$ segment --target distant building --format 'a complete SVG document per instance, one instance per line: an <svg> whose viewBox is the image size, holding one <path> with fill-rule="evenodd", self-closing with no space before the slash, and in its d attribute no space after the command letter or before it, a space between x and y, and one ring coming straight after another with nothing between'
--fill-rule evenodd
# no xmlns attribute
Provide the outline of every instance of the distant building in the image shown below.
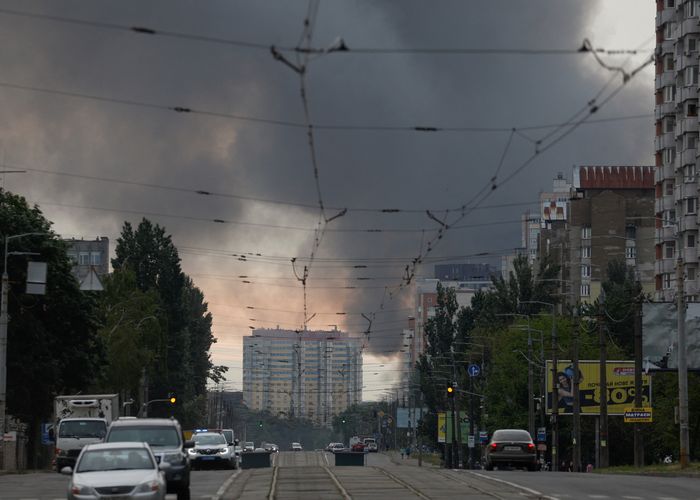
<svg viewBox="0 0 700 500"><path fill-rule="evenodd" d="M296 331L276 329L255 329L250 337L243 337L243 402L251 409L268 411L274 415L302 417L313 421L319 425L330 426L333 417L352 405L362 401L362 363L361 340L339 330L323 331Z"/></svg>
<svg viewBox="0 0 700 500"><path fill-rule="evenodd" d="M469 282L490 283L492 276L495 272L489 264L482 264L461 263L457 264L443 264L435 265L434 270L434 277L442 281Z"/></svg>
<svg viewBox="0 0 700 500"><path fill-rule="evenodd" d="M109 239L106 237L99 237L94 240L72 239L67 239L63 240L68 244L67 254L73 264L72 272L80 284L82 290L102 290L100 277L109 274Z"/></svg>
<svg viewBox="0 0 700 500"><path fill-rule="evenodd" d="M602 283L606 278L608 262L620 258L633 269L644 290L650 293L654 291L654 166L580 166L573 169L573 182L567 220L550 221L540 234L540 259L547 255L562 268L558 279L560 294L564 303L593 302L600 293Z"/></svg>

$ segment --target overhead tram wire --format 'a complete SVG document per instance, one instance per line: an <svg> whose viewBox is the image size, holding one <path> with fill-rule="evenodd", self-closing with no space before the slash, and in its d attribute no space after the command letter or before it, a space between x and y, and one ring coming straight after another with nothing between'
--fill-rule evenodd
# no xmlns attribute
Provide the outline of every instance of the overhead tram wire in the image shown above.
<svg viewBox="0 0 700 500"><path fill-rule="evenodd" d="M0 80L0 87L24 91L102 102L191 115L195 115L253 123L301 129L307 128L305 123L293 121L234 114L194 108L186 105L168 105L133 99L121 98L37 86L4 81ZM515 128L516 133L522 131L558 128L564 124L527 125L520 127L486 127L462 126L406 125L380 125L362 124L358 125L342 124L317 124L312 124L314 130L345 131L363 131L374 132L378 131L399 132L435 133L448 132L473 133L505 133L511 131ZM649 119L653 114L620 116L588 121L589 124L642 119Z"/></svg>
<svg viewBox="0 0 700 500"><path fill-rule="evenodd" d="M295 46L278 46L279 51L306 54L326 54L330 52L363 55L404 55L409 54L422 55L499 55L544 56L582 55L581 48L544 48L540 49L516 48L480 48L458 47L360 47L348 46L344 41L342 45L332 51L322 48L302 47L300 42ZM30 12L6 8L0 8L0 14L82 26L108 30L125 32L145 36L156 36L198 42L230 46L245 49L265 51L269 50L270 44L246 40L229 39L210 35L194 34L142 26L103 22L62 16ZM639 49L616 49L594 48L595 53L614 56L644 53L653 51L653 49L645 50Z"/></svg>

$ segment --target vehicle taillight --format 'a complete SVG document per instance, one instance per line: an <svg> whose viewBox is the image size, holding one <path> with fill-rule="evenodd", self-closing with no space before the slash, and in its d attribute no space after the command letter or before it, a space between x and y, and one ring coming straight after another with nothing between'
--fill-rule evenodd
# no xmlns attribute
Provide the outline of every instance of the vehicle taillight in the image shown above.
<svg viewBox="0 0 700 500"><path fill-rule="evenodd" d="M535 452L535 445L532 443L528 443L528 451L531 452Z"/></svg>
<svg viewBox="0 0 700 500"><path fill-rule="evenodd" d="M496 444L498 443L493 442L492 444L491 442L491 446L490 444L492 450L496 450L498 445Z"/></svg>

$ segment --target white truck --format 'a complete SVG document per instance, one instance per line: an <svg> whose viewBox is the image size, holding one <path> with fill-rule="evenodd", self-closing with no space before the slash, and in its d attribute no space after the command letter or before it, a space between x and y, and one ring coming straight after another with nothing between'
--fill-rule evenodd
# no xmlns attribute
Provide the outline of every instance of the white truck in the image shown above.
<svg viewBox="0 0 700 500"><path fill-rule="evenodd" d="M56 396L54 403L55 426L50 433L55 441L55 465L58 472L65 466L74 467L78 455L85 445L104 441L108 425L119 416L119 394L101 394L99 395L74 395Z"/></svg>

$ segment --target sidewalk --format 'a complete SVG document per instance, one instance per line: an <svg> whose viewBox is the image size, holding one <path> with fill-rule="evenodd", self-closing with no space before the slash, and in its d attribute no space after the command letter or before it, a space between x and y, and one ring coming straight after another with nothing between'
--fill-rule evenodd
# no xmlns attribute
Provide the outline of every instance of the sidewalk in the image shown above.
<svg viewBox="0 0 700 500"><path fill-rule="evenodd" d="M398 465L418 467L418 460L417 455L412 454L410 458L401 458L400 452L393 450L389 450L382 453L388 456L392 463ZM439 466L434 464L430 463L424 459L422 462L422 467L435 468L439 468Z"/></svg>

